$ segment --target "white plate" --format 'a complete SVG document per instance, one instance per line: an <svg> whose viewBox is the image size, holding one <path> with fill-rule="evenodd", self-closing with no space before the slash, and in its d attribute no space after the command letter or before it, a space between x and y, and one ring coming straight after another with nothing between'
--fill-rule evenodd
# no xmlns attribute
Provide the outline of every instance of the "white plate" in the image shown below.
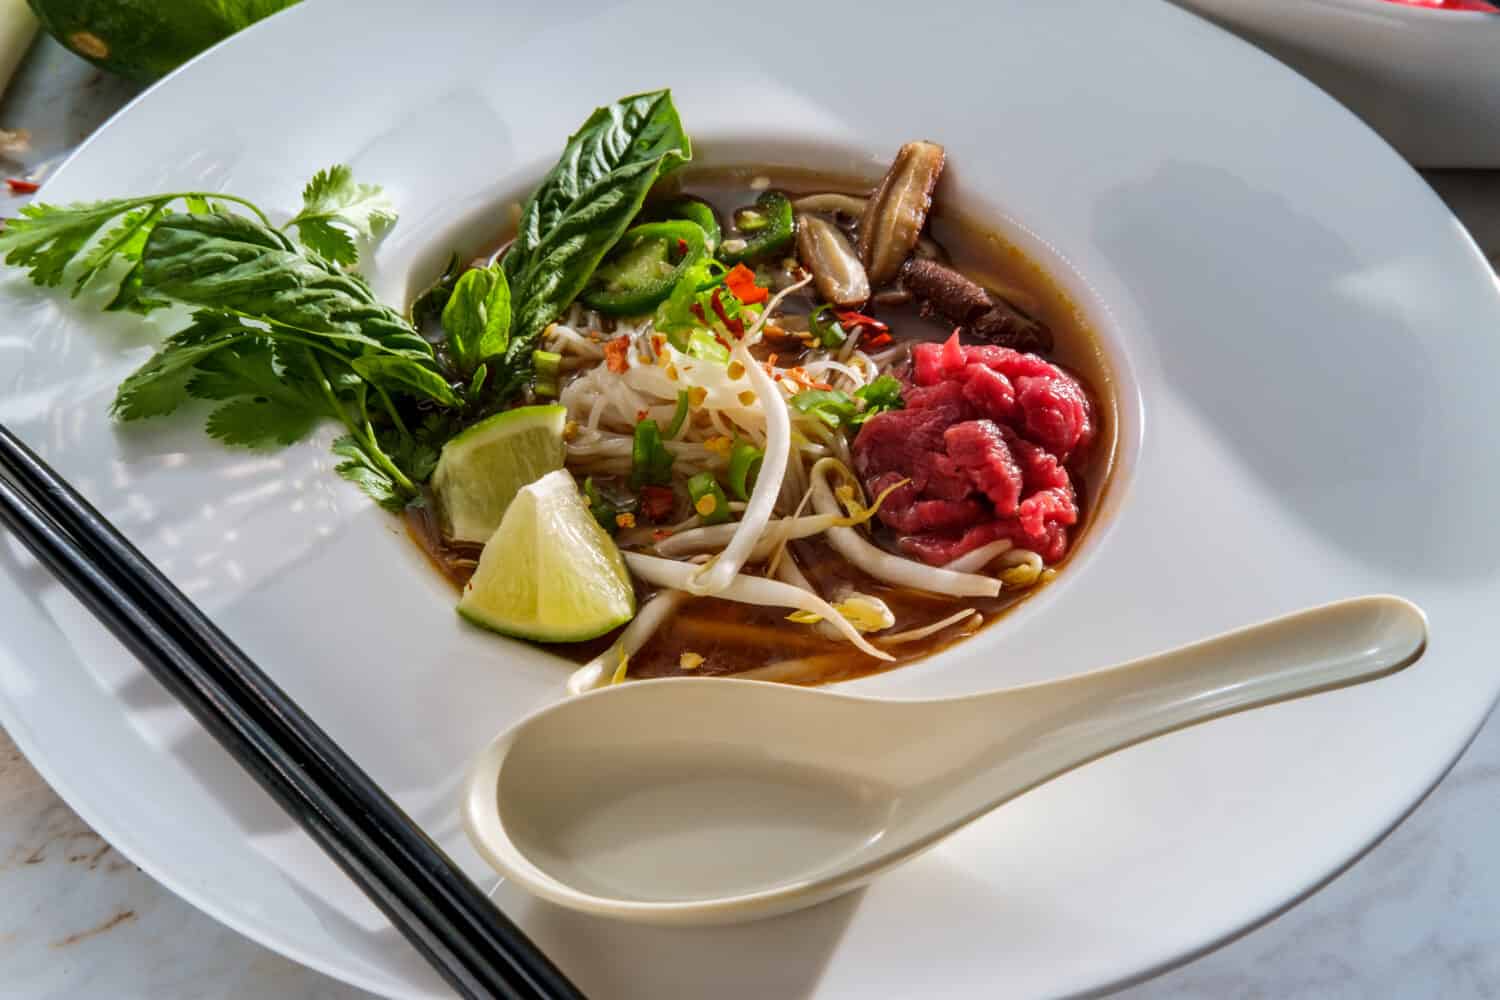
<svg viewBox="0 0 1500 1000"><path fill-rule="evenodd" d="M1125 468L1084 559L1020 612L950 654L855 685L891 695L938 695L1060 675L1340 596L1394 590L1426 606L1435 638L1425 660L1399 677L1186 730L1083 769L1013 804L866 892L777 921L694 933L621 926L565 913L500 886L497 899L597 997L1021 996L1072 993L1140 976L1227 937L1321 882L1397 821L1458 755L1500 690L1493 659L1500 532L1493 531L1500 453L1488 446L1500 315L1496 283L1456 222L1405 165L1347 112L1256 50L1163 3L905 6L839 2L769 21L714 5L580 4L530 14L453 0L303 5L258 26L154 89L95 137L46 189L51 200L220 186L285 210L313 169L341 159L391 190L404 215L378 259L377 287L397 298L504 194L527 184L597 102L668 83L705 155L754 148L782 157L813 141L876 170L902 140L925 135L949 145L955 192L1008 217L1008 230L1054 262L1102 326L1144 404L1129 403ZM11 280L0 290L2 418L36 444L195 597L477 877L486 874L459 831L455 793L464 762L501 726L559 694L567 668L539 653L459 626L450 594L388 519L332 475L322 442L263 457L218 449L187 417L120 430L105 415L113 384L145 355L146 339L130 321L89 314ZM430 996L435 979L339 873L45 574L6 545L0 606L0 722L85 819L150 873L222 921L305 963L391 996Z"/></svg>
<svg viewBox="0 0 1500 1000"><path fill-rule="evenodd" d="M1500 14L1432 8L1377 0L1175 0L1256 42L1349 106L1418 167L1500 168L1500 29Z"/></svg>

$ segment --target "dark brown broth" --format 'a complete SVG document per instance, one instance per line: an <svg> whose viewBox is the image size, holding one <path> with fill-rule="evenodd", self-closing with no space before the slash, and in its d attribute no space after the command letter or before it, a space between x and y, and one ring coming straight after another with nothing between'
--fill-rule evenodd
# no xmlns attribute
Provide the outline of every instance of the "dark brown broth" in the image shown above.
<svg viewBox="0 0 1500 1000"><path fill-rule="evenodd" d="M823 595L850 588L884 599L897 619L889 635L935 623L968 606L980 613L930 637L889 648L896 661L881 663L812 627L787 621L786 610L745 605L713 598L694 598L631 659L630 675L637 678L679 675L682 653L695 653L705 659L691 674L705 676L757 671L784 662L793 683L824 683L868 674L925 658L988 625L1045 586L1045 582L993 598L953 599L876 582L835 554L824 541L814 538L791 543L799 565ZM940 183L927 232L945 250L952 265L993 290L1018 289L1032 301L1019 304L1051 328L1056 343L1048 358L1080 376L1093 395L1099 430L1088 463L1073 472L1080 500L1081 520L1072 532L1068 555L1052 568L1062 572L1091 526L1109 481L1116 449L1117 423L1115 388L1099 342L1080 310L1037 264L1002 237L971 218L947 208ZM734 209L754 201L751 178L769 177L773 186L796 196L827 191L864 196L874 183L788 168L726 168L682 171L662 188L694 195L712 203L727 223ZM429 505L407 511L407 532L456 588L468 580L479 547L446 544ZM952 327L921 315L914 304L871 307L899 341L944 340ZM550 646L551 651L582 664L609 647L618 631L588 642ZM637 582L637 597L644 602L653 592ZM894 550L882 528L874 537Z"/></svg>

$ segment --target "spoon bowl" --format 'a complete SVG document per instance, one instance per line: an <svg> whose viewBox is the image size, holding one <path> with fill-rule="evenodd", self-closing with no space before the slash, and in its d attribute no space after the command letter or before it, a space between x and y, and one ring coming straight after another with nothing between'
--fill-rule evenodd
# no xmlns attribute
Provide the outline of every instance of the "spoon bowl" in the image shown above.
<svg viewBox="0 0 1500 1000"><path fill-rule="evenodd" d="M1420 609L1398 597L1372 596L1326 605L1126 664L1062 679L958 698L906 701L861 697L830 690L724 678L674 678L615 685L543 708L498 737L476 759L465 788L463 814L467 832L481 854L501 873L536 895L580 911L654 924L728 924L798 909L850 891L1029 789L1089 761L1149 738L1224 714L1382 676L1415 662L1426 646L1426 621Z"/></svg>

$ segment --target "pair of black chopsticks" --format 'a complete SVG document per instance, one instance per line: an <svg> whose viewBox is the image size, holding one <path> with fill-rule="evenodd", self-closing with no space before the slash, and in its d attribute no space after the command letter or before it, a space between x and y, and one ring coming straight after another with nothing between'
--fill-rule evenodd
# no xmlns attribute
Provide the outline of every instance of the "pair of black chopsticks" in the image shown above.
<svg viewBox="0 0 1500 1000"><path fill-rule="evenodd" d="M458 992L468 997L581 998L582 994L355 763L211 621L97 511L4 426L0 424L0 521L106 626L328 853Z"/></svg>

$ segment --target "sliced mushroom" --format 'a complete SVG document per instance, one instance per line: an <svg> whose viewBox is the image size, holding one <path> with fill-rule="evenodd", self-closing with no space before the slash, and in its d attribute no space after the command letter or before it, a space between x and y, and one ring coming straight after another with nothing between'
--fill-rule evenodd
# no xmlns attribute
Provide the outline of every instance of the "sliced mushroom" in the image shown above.
<svg viewBox="0 0 1500 1000"><path fill-rule="evenodd" d="M879 286L894 277L917 244L930 209L932 192L941 174L945 160L944 148L934 143L918 141L902 146L886 175L867 205L859 226L859 251L871 284Z"/></svg>
<svg viewBox="0 0 1500 1000"><path fill-rule="evenodd" d="M850 243L836 227L824 219L814 215L798 215L797 242L800 261L812 271L815 285L823 299L840 307L850 307L862 304L869 298L871 287L864 268Z"/></svg>
<svg viewBox="0 0 1500 1000"><path fill-rule="evenodd" d="M922 302L927 312L938 314L948 321L965 327L978 339L1026 351L1049 351L1053 343L1050 330L960 272L931 260L912 258L902 270L903 285Z"/></svg>

